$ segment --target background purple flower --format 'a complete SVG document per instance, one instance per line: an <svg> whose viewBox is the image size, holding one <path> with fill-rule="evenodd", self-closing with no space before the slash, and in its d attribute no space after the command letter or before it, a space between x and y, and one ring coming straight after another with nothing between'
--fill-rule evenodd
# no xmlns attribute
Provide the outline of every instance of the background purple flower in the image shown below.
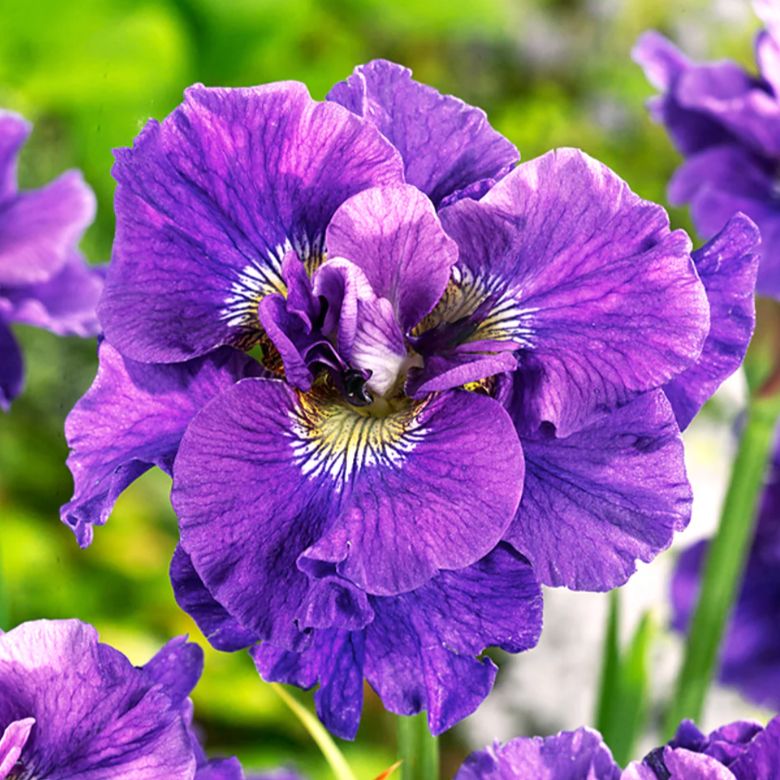
<svg viewBox="0 0 780 780"><path fill-rule="evenodd" d="M497 742L493 747L472 753L455 776L455 780L517 780L532 777L536 780L774 780L780 761L780 718L776 718L764 728L756 722L735 722L704 736L689 720L681 724L674 738L666 745L653 750L641 761L633 762L622 772L597 731L587 728L564 732L545 738L517 738L503 745Z"/></svg>
<svg viewBox="0 0 780 780"><path fill-rule="evenodd" d="M195 762L185 715L189 708L186 698L202 671L202 650L181 638L172 640L142 668L133 667L123 655L107 645L100 644L95 629L76 620L29 622L0 637L0 777L32 777L48 780L77 776L85 780L117 778L188 780L193 777Z"/></svg>
<svg viewBox="0 0 780 780"><path fill-rule="evenodd" d="M757 527L747 562L738 601L733 612L720 658L720 679L723 684L736 686L751 702L780 710L780 456L776 452L763 497ZM696 604L709 541L704 540L683 551L679 558L672 583L673 629L684 633Z"/></svg>
<svg viewBox="0 0 780 780"><path fill-rule="evenodd" d="M734 62L722 60L700 64L691 61L661 35L653 31L645 33L636 44L631 56L643 67L648 80L663 93L651 101L650 109L654 118L665 125L676 147L686 159L669 184L668 197L673 204L690 203L692 216L698 230L706 239L717 233L734 213L742 211L757 223L762 235L761 262L757 286L758 293L777 298L780 294L780 206L777 171L780 154L780 28L772 2L754 2L754 8L767 26L757 36L755 46L758 75L747 74Z"/></svg>
<svg viewBox="0 0 780 780"><path fill-rule="evenodd" d="M23 361L20 349L9 327L10 323L17 322L44 328L60 335L92 336L99 331L95 309L102 287L103 269L88 267L76 247L84 231L94 218L95 198L78 171L67 172L50 184L38 190L19 192L16 179L18 155L32 127L16 113L0 110L0 407L8 409L11 401L21 392L24 380Z"/></svg>

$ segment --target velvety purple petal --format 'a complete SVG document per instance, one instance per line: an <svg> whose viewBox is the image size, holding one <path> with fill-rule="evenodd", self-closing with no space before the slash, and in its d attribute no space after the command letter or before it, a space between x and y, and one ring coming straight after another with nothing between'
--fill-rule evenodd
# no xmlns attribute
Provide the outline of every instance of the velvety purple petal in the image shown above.
<svg viewBox="0 0 780 780"><path fill-rule="evenodd" d="M96 314L96 306L102 290L106 266L89 267L79 252L72 250L62 269L47 281L36 284L5 289L0 289L0 311L7 320L40 327L62 336L74 335L84 337L97 335L100 330Z"/></svg>
<svg viewBox="0 0 780 780"><path fill-rule="evenodd" d="M664 750L663 757L664 763L669 773L669 780L735 780L734 774L717 760L707 755L691 752L681 748L673 749L668 747Z"/></svg>
<svg viewBox="0 0 780 780"><path fill-rule="evenodd" d="M424 397L431 393L465 385L505 372L513 372L517 367L517 360L511 352L500 352L493 354L476 354L467 349L468 345L461 349L444 355L428 355L421 370L413 369L409 374L406 385L406 392L413 397Z"/></svg>
<svg viewBox="0 0 780 780"><path fill-rule="evenodd" d="M745 752L729 767L736 780L775 780L780 762L780 718L776 717L767 724L766 728L754 737Z"/></svg>
<svg viewBox="0 0 780 780"><path fill-rule="evenodd" d="M185 102L160 124L150 121L131 149L119 150L113 172L119 184L116 197L117 235L100 316L108 340L134 359L165 362L185 360L222 344L243 344L258 336L257 303L264 295L285 291L281 275L282 256L290 249L315 266L321 260L326 226L342 201L368 187L402 181L402 163L397 153L372 126L337 105L312 101L304 84L285 82L246 89L208 89L198 85L185 91Z"/></svg>
<svg viewBox="0 0 780 780"><path fill-rule="evenodd" d="M621 769L614 761L610 751L597 731L587 728L581 728L572 732L564 732L545 738L517 738L502 746L498 742L491 748L470 754L453 780L511 780L522 778L537 780L621 780Z"/></svg>
<svg viewBox="0 0 780 780"><path fill-rule="evenodd" d="M169 474L183 433L195 413L213 397L244 376L265 375L264 370L252 359L240 352L228 347L182 365L153 365L140 363L124 358L108 342L102 342L98 351L100 363L97 376L91 388L76 405L66 420L65 431L71 451L67 462L74 478L74 496L61 510L61 519L72 528L81 546L88 546L92 538L92 526L105 524L117 498L129 484L155 464Z"/></svg>
<svg viewBox="0 0 780 780"><path fill-rule="evenodd" d="M699 111L692 110L682 105L677 98L676 87L683 75L695 65L669 41L657 32L650 30L640 36L631 53L632 59L642 67L648 80L664 94L651 100L649 106L655 120L664 124L678 150L685 155L693 154L712 145L733 142L735 138L717 119Z"/></svg>
<svg viewBox="0 0 780 780"><path fill-rule="evenodd" d="M4 780L15 766L28 739L32 728L35 723L35 718L26 718L9 723L5 730L0 738L0 780Z"/></svg>
<svg viewBox="0 0 780 780"><path fill-rule="evenodd" d="M230 652L240 650L259 642L259 637L241 626L211 595L196 572L189 557L180 546L176 547L171 564L170 575L177 604L192 617L212 646L221 651Z"/></svg>
<svg viewBox="0 0 780 780"><path fill-rule="evenodd" d="M538 578L544 584L582 590L605 591L625 583L635 570L636 559L648 562L671 543L674 532L684 529L689 521L692 497L684 465L682 440L669 403L661 391L646 394L566 438L545 437L521 438L526 460L526 475L522 500L515 519L504 538L531 560Z"/></svg>
<svg viewBox="0 0 780 780"><path fill-rule="evenodd" d="M247 379L221 395L194 419L184 437L175 465L172 498L180 520L182 545L209 591L243 626L284 647L295 637L294 624L309 584L299 567L315 578L336 573L366 592L390 595L420 586L441 568L461 568L491 549L503 533L518 503L523 478L522 453L509 417L494 400L464 392L443 394L418 405L409 405L381 419L367 417L338 398L297 395L281 382Z"/></svg>
<svg viewBox="0 0 780 780"><path fill-rule="evenodd" d="M24 192L0 205L0 287L36 284L48 280L63 267L87 227L94 219L96 204L94 195L79 171L69 171L41 189Z"/></svg>
<svg viewBox="0 0 780 780"><path fill-rule="evenodd" d="M74 620L68 621L39 621L23 624L0 638L0 727L23 716L35 718L35 728L20 756L27 776L59 780L76 777L80 780L117 780L130 777L140 780L189 780L194 775L195 761L186 727L180 711L165 692L141 670L133 667L123 655L109 646L100 644L94 628Z"/></svg>
<svg viewBox="0 0 780 780"><path fill-rule="evenodd" d="M541 631L542 595L533 571L527 561L502 545L474 565L458 571L443 571L422 588L392 599L374 599L376 619L366 627L366 677L390 711L408 715L427 709L430 733L439 734L473 712L491 691L496 669L488 659L475 659L487 646L497 646L513 654L529 649L537 643Z"/></svg>
<svg viewBox="0 0 780 780"><path fill-rule="evenodd" d="M380 131L401 153L405 167L406 181L425 193L437 206L445 197L484 179L500 179L521 158L515 147L506 139L490 127L485 113L451 96L442 95L435 89L413 80L409 69L385 60L375 60L356 68L352 76L334 86L327 96L327 100L337 102L376 125Z"/></svg>
<svg viewBox="0 0 780 780"><path fill-rule="evenodd" d="M711 326L700 357L694 365L672 380L664 389L674 411L679 427L684 430L721 383L741 365L755 325L754 290L759 256L754 253L761 238L756 227L745 215L737 214L713 240L692 254L695 266L705 287L710 308Z"/></svg>
<svg viewBox="0 0 780 780"><path fill-rule="evenodd" d="M182 636L171 640L151 659L142 667L145 673L156 683L162 685L165 692L171 699L173 706L180 706L192 691L200 678L203 670L204 659L202 650L197 644L187 641L187 637Z"/></svg>
<svg viewBox="0 0 780 780"><path fill-rule="evenodd" d="M331 629L317 632L310 647L301 653L293 653L282 650L266 642L250 651L260 674L267 682L282 682L309 689L319 682L320 686L314 695L315 704L319 718L330 732L344 739L354 739L359 726L363 701L363 671L365 652L364 635L362 631L356 632Z"/></svg>
<svg viewBox="0 0 780 780"><path fill-rule="evenodd" d="M29 136L33 126L20 115L10 111L0 109L0 206L17 192L17 164L19 152Z"/></svg>
<svg viewBox="0 0 780 780"><path fill-rule="evenodd" d="M354 196L343 204L335 214L326 232L329 257L344 257L363 269L377 296L390 301L403 331L408 332L430 312L441 297L449 281L451 269L458 257L457 246L444 232L430 200L412 185L396 185L392 187L372 188Z"/></svg>
<svg viewBox="0 0 780 780"><path fill-rule="evenodd" d="M670 234L664 209L638 197L613 172L577 150L562 149L520 166L479 201L463 200L441 212L442 223L459 245L462 295L491 302L491 311L468 340L478 342L487 339L510 341L518 346L518 373L524 380L525 431L535 430L542 422L552 423L562 437L585 425L596 414L625 404L636 393L661 386L697 360L709 327L709 311L704 288L694 272L690 257L690 240L681 230Z"/></svg>
<svg viewBox="0 0 780 780"><path fill-rule="evenodd" d="M441 572L418 590L397 596L369 598L376 617L361 631L316 631L311 646L299 654L285 652L265 643L251 651L264 679L294 684L306 688L321 683L315 698L320 718L334 734L353 739L359 725L363 674L380 696L387 710L408 716L427 709L429 726L433 734L441 733L475 710L491 690L497 667L488 659L475 659L487 646L498 646L509 652L520 652L536 645L541 630L542 604L540 588L527 561L503 544L477 563L463 570Z"/></svg>
<svg viewBox="0 0 780 780"><path fill-rule="evenodd" d="M24 364L22 354L17 341L10 329L1 318L0 321L0 409L9 410L11 401L19 395L24 385Z"/></svg>

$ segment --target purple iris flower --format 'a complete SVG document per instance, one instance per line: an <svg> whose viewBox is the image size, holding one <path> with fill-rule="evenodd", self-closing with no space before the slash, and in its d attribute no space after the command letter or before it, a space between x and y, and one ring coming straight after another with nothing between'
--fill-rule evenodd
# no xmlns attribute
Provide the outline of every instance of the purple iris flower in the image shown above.
<svg viewBox="0 0 780 780"><path fill-rule="evenodd" d="M774 709L780 709L780 452L776 452L763 497L756 530L747 562L739 596L733 612L720 658L719 678L723 684L737 687L750 701ZM685 632L698 599L700 580L710 541L704 540L683 551L678 561L672 584L673 628Z"/></svg>
<svg viewBox="0 0 780 780"><path fill-rule="evenodd" d="M561 732L551 737L517 738L504 745L497 742L493 747L471 753L453 780L524 780L532 777L536 780L775 780L780 762L780 718L776 718L765 727L753 722L735 722L704 736L691 721L683 721L674 738L665 746L653 750L641 761L633 762L623 771L614 761L610 751L596 730L581 728L573 732Z"/></svg>
<svg viewBox="0 0 780 780"><path fill-rule="evenodd" d="M7 780L54 780L78 776L84 780L123 778L185 780L193 778L196 765L189 729L190 704L187 697L202 671L202 652L198 646L175 638L142 668L135 668L119 651L99 642L96 630L76 620L39 621L23 624L0 637L0 778Z"/></svg>
<svg viewBox="0 0 780 780"><path fill-rule="evenodd" d="M701 64L691 61L663 36L653 31L646 32L636 44L632 56L643 68L648 79L662 94L651 101L650 109L654 118L665 125L677 149L686 159L669 183L668 197L673 204L690 203L692 216L698 230L706 239L720 230L735 212L740 211L748 215L759 227L762 235L761 263L757 284L759 294L780 298L780 179L777 174L780 163L780 14L775 0L754 0L753 8L766 24L754 43L758 74L747 73L734 62L723 60Z"/></svg>
<svg viewBox="0 0 780 780"><path fill-rule="evenodd" d="M38 190L18 192L16 176L18 155L31 130L31 125L16 113L0 110L0 407L7 410L12 400L21 392L24 381L23 357L9 325L14 322L45 328L59 335L93 336L99 331L95 309L103 284L103 270L88 267L76 247L84 231L94 218L95 198L78 171L68 171L50 184Z"/></svg>
<svg viewBox="0 0 780 780"><path fill-rule="evenodd" d="M117 151L117 238L99 314L105 334L97 379L65 424L76 491L61 515L86 546L124 488L153 464L171 474L182 539L170 570L176 596L216 647L230 651L264 642L251 652L263 676L318 688L319 714L335 734L355 736L366 677L390 710L408 715L426 709L436 734L474 710L490 689L496 667L475 657L489 644L517 652L535 644L541 627L541 582L604 591L626 582L639 560L651 560L688 521L691 501L679 433L721 381L739 365L752 330L757 231L748 218L736 216L711 243L691 255L687 235L670 231L665 210L639 198L613 172L577 150L560 150L515 168L517 150L490 127L483 112L418 83L400 66L378 61L361 67L319 104L293 81L247 89L189 88L183 104L161 123L150 121L131 148Z"/></svg>

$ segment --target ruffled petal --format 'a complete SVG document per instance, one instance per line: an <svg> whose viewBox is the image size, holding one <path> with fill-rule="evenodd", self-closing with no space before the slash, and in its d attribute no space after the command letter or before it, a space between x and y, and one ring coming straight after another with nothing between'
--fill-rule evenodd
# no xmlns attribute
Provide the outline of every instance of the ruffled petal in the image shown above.
<svg viewBox="0 0 780 780"><path fill-rule="evenodd" d="M736 780L772 780L776 777L777 769L780 764L780 718L776 717L768 723L766 727L752 739L746 751L729 767Z"/></svg>
<svg viewBox="0 0 780 780"><path fill-rule="evenodd" d="M608 780L621 780L621 769L614 761L610 751L597 731L584 727L572 732L564 731L549 737L517 738L502 746L498 742L491 748L471 753L453 780L508 780L512 778L532 778L536 780Z"/></svg>
<svg viewBox="0 0 780 780"><path fill-rule="evenodd" d="M664 209L639 198L610 170L578 151L563 149L520 166L478 202L463 200L440 213L446 231L455 238L460 250L458 289L445 296L439 317L456 324L464 316L481 310L480 321L459 341L480 345L480 351L490 351L489 342L512 345L517 351L519 376L523 377L525 421L517 421L529 433L544 422L552 423L563 438L602 412L619 407L640 392L660 387L697 360L709 327L709 310L704 289L691 264L689 238L681 231L670 233Z"/></svg>
<svg viewBox="0 0 780 780"><path fill-rule="evenodd" d="M90 545L94 525L104 525L118 496L136 479L155 464L169 474L183 433L195 413L213 397L244 376L256 376L266 374L256 361L229 347L182 365L153 365L140 363L124 358L106 341L98 349L100 363L98 374L91 388L72 410L65 423L66 437L71 450L67 463L74 477L74 496L61 510L61 519L74 531L81 546Z"/></svg>
<svg viewBox="0 0 780 780"><path fill-rule="evenodd" d="M100 330L96 314L96 308L103 286L106 266L89 267L79 252L72 250L62 269L47 281L36 284L0 290L0 311L8 320L47 329L58 335L65 336L74 335L83 337L96 336Z"/></svg>
<svg viewBox="0 0 780 780"><path fill-rule="evenodd" d="M11 287L36 284L47 281L62 269L87 228L94 219L96 204L94 195L79 171L69 171L41 189L24 192L0 205L0 287Z"/></svg>
<svg viewBox="0 0 780 780"><path fill-rule="evenodd" d="M0 318L0 408L7 411L10 407L10 403L21 393L24 385L24 362L18 342L8 326Z"/></svg>
<svg viewBox="0 0 780 780"><path fill-rule="evenodd" d="M180 546L176 547L170 567L170 576L177 604L190 615L213 647L224 652L231 652L247 648L258 642L260 638L255 634L245 629L212 597L195 570L189 557Z"/></svg>
<svg viewBox="0 0 780 780"><path fill-rule="evenodd" d="M367 64L356 67L353 75L333 87L326 99L340 104L376 125L380 131L400 152L404 162L406 181L426 194L437 207L444 198L486 179L499 180L521 158L514 145L490 127L485 113L452 96L442 95L433 88L413 80L409 69L385 60L375 60Z"/></svg>
<svg viewBox="0 0 780 780"><path fill-rule="evenodd" d="M0 109L0 206L17 193L17 165L19 152L29 136L33 126L20 115L10 111Z"/></svg>
<svg viewBox="0 0 780 780"><path fill-rule="evenodd" d="M73 777L83 780L118 780L129 777L140 780L191 780L195 769L195 759L186 727L179 708L160 686L113 648L99 643L95 629L76 620L30 622L17 627L0 638L0 723L18 720L20 715L35 718L34 736L21 751L21 761L29 776L59 779Z"/></svg>
<svg viewBox="0 0 780 780"><path fill-rule="evenodd" d="M117 233L106 289L99 311L107 339L132 359L163 362L180 361L205 353L222 344L245 345L258 338L257 304L267 294L286 292L280 270L284 254L292 248L313 269L322 259L325 228L342 201L368 187L402 181L402 163L398 154L373 127L337 105L312 101L304 84L285 82L246 89L208 89L198 85L185 91L185 102L161 124L150 121L131 149L119 150L113 172L119 184L116 197Z"/></svg>
<svg viewBox="0 0 780 780"><path fill-rule="evenodd" d="M754 253L760 240L758 229L746 216L739 214L730 220L726 227L711 241L692 255L698 273L705 287L710 308L711 326L700 357L695 364L663 388L673 408L680 429L684 430L721 383L741 365L755 325L754 290L759 256Z"/></svg>
<svg viewBox="0 0 780 780"><path fill-rule="evenodd" d="M463 392L442 395L422 404L406 406L382 419L368 417L333 396L302 396L278 381L247 379L221 395L194 419L184 437L175 465L172 499L180 521L183 546L210 593L242 626L287 649L295 649L309 582L302 569L315 580L337 576L370 593L392 594L419 587L441 568L460 568L489 551L499 539L515 510L522 486L522 452L508 416L494 400ZM341 616L351 624L356 615L351 611Z"/></svg>
<svg viewBox="0 0 780 780"><path fill-rule="evenodd" d="M354 738L361 717L363 675L381 697L387 710L408 716L427 709L430 731L437 735L474 711L490 691L497 669L490 660L476 658L487 646L498 646L509 652L520 652L536 645L541 629L542 607L541 591L527 560L502 544L476 564L462 570L441 572L424 586L412 592L392 597L369 597L376 617L363 630L350 632L333 630L316 631L311 646L301 653L286 652L265 643L251 651L263 678L309 688L320 682L315 698L318 714L330 731L344 738Z"/></svg>
<svg viewBox="0 0 780 780"><path fill-rule="evenodd" d="M391 187L373 188L354 196L343 204L334 215L325 235L330 257L343 257L359 266L366 275L376 295L390 301L403 331L408 332L426 315L430 312L441 297L449 281L451 269L458 257L457 246L444 232L430 200L412 185L398 185Z"/></svg>
<svg viewBox="0 0 780 780"><path fill-rule="evenodd" d="M674 749L667 747L663 753L664 764L669 774L669 780L737 780L734 774L722 764L712 757L680 748ZM766 780L770 780L770 775L765 775Z"/></svg>
<svg viewBox="0 0 780 780"><path fill-rule="evenodd" d="M516 518L504 538L530 559L541 583L580 590L605 591L625 583L634 571L636 560L650 561L671 543L674 532L685 528L690 518L692 496L685 469L682 440L669 403L661 391L645 394L626 406L605 416L568 438L521 438L527 463L523 497Z"/></svg>

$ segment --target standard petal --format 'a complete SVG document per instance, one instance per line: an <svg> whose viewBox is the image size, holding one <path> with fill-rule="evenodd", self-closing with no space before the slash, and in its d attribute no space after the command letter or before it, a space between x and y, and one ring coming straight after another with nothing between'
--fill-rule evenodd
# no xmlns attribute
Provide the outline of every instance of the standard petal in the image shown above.
<svg viewBox="0 0 780 780"><path fill-rule="evenodd" d="M758 262L756 250L761 237L755 225L745 215L739 214L730 220L726 227L710 242L692 254L694 263L705 288L710 308L711 326L701 354L696 363L665 386L664 391L671 403L679 428L683 431L721 383L741 365L755 325L755 310L754 293Z"/></svg>
<svg viewBox="0 0 780 780"><path fill-rule="evenodd" d="M69 171L41 189L24 192L0 206L0 287L11 287L45 282L62 269L87 227L94 219L96 204L94 195L79 171Z"/></svg>
<svg viewBox="0 0 780 780"><path fill-rule="evenodd" d="M213 397L244 376L257 376L265 373L256 361L228 346L210 355L179 365L148 365L123 358L109 343L102 342L98 351L100 363L98 374L91 388L72 410L65 423L66 437L71 450L67 463L74 477L74 495L70 502L61 508L61 519L74 531L81 546L90 545L94 525L104 525L118 496L137 478L155 464L169 474L183 433L195 413Z"/></svg>
<svg viewBox="0 0 780 780"><path fill-rule="evenodd" d="M10 329L1 318L0 320L0 408L7 411L10 407L10 403L19 395L24 385L24 364L22 354L17 341Z"/></svg>
<svg viewBox="0 0 780 780"><path fill-rule="evenodd" d="M639 392L660 387L697 360L709 327L709 310L704 289L691 264L689 239L681 230L670 234L665 210L636 196L613 172L577 150L562 149L518 167L478 202L464 200L441 211L442 224L459 245L460 299L467 315L487 306L481 322L463 343L491 341L514 344L525 391L523 428L530 433L544 422L552 423L560 436L567 436L601 412L621 406ZM450 321L456 319L458 295L449 294Z"/></svg>
<svg viewBox="0 0 780 780"><path fill-rule="evenodd" d="M363 270L377 296L390 301L403 331L408 332L430 312L441 297L449 281L451 269L458 257L457 245L445 233L430 200L412 185L397 185L390 187L372 188L350 198L336 212L326 232L326 239L329 256L347 258Z"/></svg>
<svg viewBox="0 0 780 780"><path fill-rule="evenodd" d="M572 732L564 731L549 737L517 738L502 746L498 742L491 748L471 753L453 780L509 780L513 778L532 778L536 780L608 780L620 780L621 769L614 761L610 751L597 731L584 727Z"/></svg>
<svg viewBox="0 0 780 780"><path fill-rule="evenodd" d="M342 201L368 187L402 181L402 163L397 153L372 126L337 105L313 102L303 84L287 82L246 89L208 89L198 85L185 91L185 102L160 125L151 120L131 148L117 151L113 173L119 184L116 198L117 232L112 263L99 313L108 340L133 359L164 362L182 361L224 344L247 344L258 338L257 303L266 294L285 291L281 273L282 256L291 248L313 268L322 260L325 228Z"/></svg>
<svg viewBox="0 0 780 780"><path fill-rule="evenodd" d="M413 80L409 69L385 60L375 60L367 64L356 67L353 75L333 87L326 99L340 104L376 125L380 131L400 152L404 162L406 181L422 191L438 206L444 198L485 179L500 179L521 158L514 145L490 127L485 113L452 96L441 95L437 90Z"/></svg>
<svg viewBox="0 0 780 780"><path fill-rule="evenodd" d="M369 418L335 397L301 396L277 381L246 379L220 396L194 419L184 437L174 468L173 503L180 520L182 544L209 592L243 626L282 647L301 641L297 626L310 585L304 571L315 579L338 575L366 592L391 594L418 587L442 568L460 568L493 548L514 512L522 486L522 454L508 415L491 399L464 392L443 395L421 405L405 407L383 419ZM350 610L343 618L352 625L356 615Z"/></svg>
<svg viewBox="0 0 780 780"><path fill-rule="evenodd" d="M258 642L260 638L244 628L212 597L195 570L189 557L178 545L171 561L170 574L174 595L179 606L190 615L213 647L224 652L231 652L244 649Z"/></svg>
<svg viewBox="0 0 780 780"><path fill-rule="evenodd" d="M0 289L0 311L8 320L47 329L56 334L64 336L74 335L84 337L97 335L100 329L96 314L96 307L102 290L106 266L89 267L80 253L74 250L69 253L68 260L61 270L48 280L37 284L5 289Z"/></svg>
<svg viewBox="0 0 780 780"><path fill-rule="evenodd" d="M35 719L35 734L22 751L20 760L29 776L62 780L73 777L85 780L118 780L129 777L140 780L190 780L195 768L195 759L182 715L169 696L142 671L136 668L118 651L99 643L95 629L76 620L30 622L17 627L0 638L0 687L3 719L18 712Z"/></svg>
<svg viewBox="0 0 780 780"><path fill-rule="evenodd" d="M689 521L692 497L684 466L682 440L669 403L661 391L645 394L626 406L604 416L583 430L566 438L545 437L521 438L526 459L526 475L523 497L515 519L504 538L530 559L541 583L580 590L605 591L625 583L635 569L636 560L650 561L671 543L674 532L684 529Z"/></svg>
<svg viewBox="0 0 780 780"><path fill-rule="evenodd" d="M0 109L0 205L17 193L17 164L19 152L29 136L33 126L20 115L10 111Z"/></svg>
<svg viewBox="0 0 780 780"><path fill-rule="evenodd" d="M734 774L720 762L710 756L692 752L681 748L674 749L667 747L663 753L663 760L670 780L737 780ZM769 780L770 776L766 774L766 780Z"/></svg>
<svg viewBox="0 0 780 780"><path fill-rule="evenodd" d="M288 653L265 643L251 651L263 678L310 688L319 682L320 687L315 696L319 716L332 732L345 738L354 738L360 719L363 674L380 696L387 710L407 716L427 709L430 731L437 735L474 711L490 692L497 668L490 660L476 658L487 646L498 646L509 652L520 652L536 645L541 629L542 605L540 588L526 559L505 546L500 546L476 564L463 570L442 572L416 591L392 597L369 597L376 617L363 630L350 632L330 630L316 632L311 646L301 653Z"/></svg>

